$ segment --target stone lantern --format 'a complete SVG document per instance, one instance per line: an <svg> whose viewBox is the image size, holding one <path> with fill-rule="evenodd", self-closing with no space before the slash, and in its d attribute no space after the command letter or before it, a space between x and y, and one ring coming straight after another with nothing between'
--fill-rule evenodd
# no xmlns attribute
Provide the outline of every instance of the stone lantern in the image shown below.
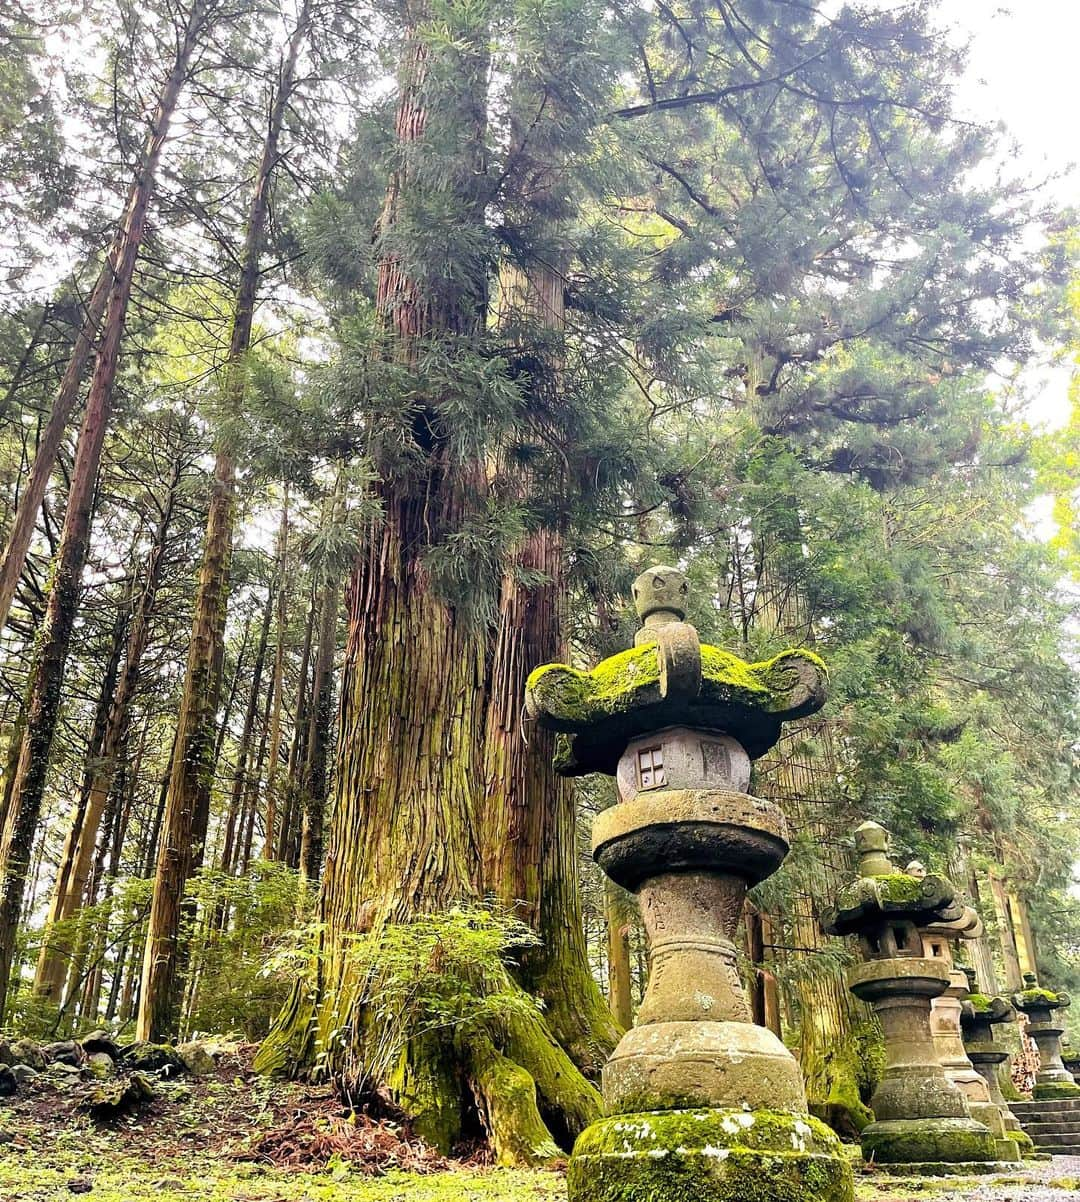
<svg viewBox="0 0 1080 1202"><path fill-rule="evenodd" d="M963 1004L960 1019L965 1049L969 1060L986 1082L990 1098L1000 1112L1007 1137L1015 1142L1023 1156L1034 1151L1033 1141L1023 1130L1019 1121L1012 1112L1002 1092L998 1074L1000 1065L1008 1059L1008 1050L994 1039L993 1028L998 1025L1015 1022L1015 1009L1004 998L981 994L977 987L974 969L964 969L968 982L968 992Z"/></svg>
<svg viewBox="0 0 1080 1202"><path fill-rule="evenodd" d="M884 1031L886 1063L883 1077L870 1103L876 1119L860 1134L864 1158L883 1164L909 1165L964 1162L974 1166L998 1160L995 1140L989 1129L971 1116L964 1094L946 1075L938 1057L931 1026L931 1001L949 988L950 972L944 958L926 957L920 928L935 923L951 923L963 919L963 907L957 903L952 883L935 875L914 876L898 871L888 858L888 834L878 823L867 822L854 832L859 860L859 876L839 893L835 906L823 916L822 925L828 935L857 935L862 961L849 971L848 985L856 996L872 1005Z"/></svg>
<svg viewBox="0 0 1080 1202"><path fill-rule="evenodd" d="M954 952L960 941L980 938L984 930L980 917L971 906L962 905L959 917L951 921L937 921L920 926L924 956L941 961L949 973L947 989L931 1001L931 1029L939 1060L947 1076L965 1095L971 1116L989 1128L997 1142L997 1157L1003 1161L1021 1159L1017 1142L1008 1138L1004 1117L992 1098L988 1084L969 1059L963 1037L962 1022L969 985L965 970L955 963ZM918 879L926 877L926 869L917 861L908 865L907 874Z"/></svg>
<svg viewBox="0 0 1080 1202"><path fill-rule="evenodd" d="M1054 1011L1069 1007L1071 1000L1068 994L1039 988L1035 974L1027 972L1024 976L1025 989L1014 994L1011 999L1014 1007L1028 1016L1027 1032L1035 1042L1040 1056L1040 1066L1032 1092L1033 1098L1038 1101L1080 1096L1080 1087L1063 1064L1061 1038L1065 1028L1054 1016Z"/></svg>
<svg viewBox="0 0 1080 1202"><path fill-rule="evenodd" d="M685 1202L722 1202L743 1196L773 1202L797 1197L808 1202L850 1202L852 1173L833 1132L808 1114L801 1072L791 1054L771 1031L754 1025L739 976L734 938L747 889L774 873L789 849L786 821L777 804L747 794L751 761L775 744L784 721L815 712L824 701L825 675L822 663L806 652L787 652L765 663L749 664L717 647L700 644L695 628L684 621L689 583L679 570L656 566L637 578L632 591L643 625L632 647L585 673L559 663L538 668L527 681L526 714L560 736L555 769L566 776L600 771L617 779L619 802L594 821L593 856L610 879L639 895L651 955L648 986L637 1018L604 1067L602 1084L606 1116L579 1136L567 1171L570 1202Z"/></svg>

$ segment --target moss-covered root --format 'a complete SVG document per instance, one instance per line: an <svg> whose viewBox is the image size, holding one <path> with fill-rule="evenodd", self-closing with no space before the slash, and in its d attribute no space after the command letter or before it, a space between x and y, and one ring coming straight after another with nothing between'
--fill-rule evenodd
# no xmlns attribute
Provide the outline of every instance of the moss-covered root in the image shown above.
<svg viewBox="0 0 1080 1202"><path fill-rule="evenodd" d="M312 1049L314 1006L309 982L299 979L294 985L289 997L256 1054L253 1066L256 1072L270 1076L293 1077L309 1061Z"/></svg>
<svg viewBox="0 0 1080 1202"><path fill-rule="evenodd" d="M544 1111L556 1117L568 1150L574 1139L601 1115L603 1102L599 1091L585 1078L550 1032L545 1021L539 1015L523 1015L512 1020L507 1033L506 1050L510 1057L527 1071L535 1083Z"/></svg>
<svg viewBox="0 0 1080 1202"><path fill-rule="evenodd" d="M462 1084L456 1066L447 1055L446 1047L432 1033L424 1033L408 1041L402 1049L397 1062L387 1074L386 1087L391 1098L409 1116L411 1128L429 1144L445 1154L449 1152L462 1133ZM347 1082L357 1080L364 1071L344 1065L341 1079Z"/></svg>
<svg viewBox="0 0 1080 1202"><path fill-rule="evenodd" d="M467 1051L470 1081L477 1099L478 1108L485 1118L492 1147L498 1164L509 1167L539 1167L561 1157L562 1153L542 1119L538 1108L535 1082L528 1072L505 1056L486 1038L472 1039Z"/></svg>

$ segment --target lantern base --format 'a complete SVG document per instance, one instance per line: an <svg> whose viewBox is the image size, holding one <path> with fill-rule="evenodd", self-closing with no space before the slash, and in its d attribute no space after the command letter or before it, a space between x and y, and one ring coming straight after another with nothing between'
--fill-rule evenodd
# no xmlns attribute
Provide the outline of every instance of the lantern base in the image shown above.
<svg viewBox="0 0 1080 1202"><path fill-rule="evenodd" d="M994 1136L987 1127L971 1118L940 1118L896 1119L872 1123L860 1134L863 1158L878 1164L891 1164L975 1162L999 1160Z"/></svg>
<svg viewBox="0 0 1080 1202"><path fill-rule="evenodd" d="M853 1197L853 1171L836 1135L811 1115L747 1109L696 1109L645 1112L612 1116L593 1124L579 1137L568 1167L568 1202L735 1202L850 1202Z"/></svg>

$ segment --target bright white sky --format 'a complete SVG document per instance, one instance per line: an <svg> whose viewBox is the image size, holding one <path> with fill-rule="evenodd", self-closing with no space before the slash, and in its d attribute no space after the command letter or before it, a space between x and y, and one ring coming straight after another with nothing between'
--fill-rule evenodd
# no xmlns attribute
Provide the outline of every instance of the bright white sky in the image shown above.
<svg viewBox="0 0 1080 1202"><path fill-rule="evenodd" d="M1050 179L1050 195L1060 206L1080 206L1080 173L1073 167L1080 162L1080 122L1077 98L1080 91L1077 50L1080 45L1080 4L1075 0L1016 0L1009 6L993 0L939 0L940 19L953 28L961 40L971 40L968 73L957 89L958 106L976 119L1004 123L1015 145L1016 174L1036 180ZM1034 395L1029 416L1036 423L1063 424L1068 418L1071 365L1062 365L1033 373Z"/></svg>
<svg viewBox="0 0 1080 1202"><path fill-rule="evenodd" d="M1060 173L1080 160L1080 122L1077 118L1078 65L1077 48L1080 43L1080 6L1073 0L1017 0L1010 6L990 0L940 0L940 16L959 33L971 37L969 73L958 91L961 104L981 119L1004 122L1018 144L1020 167L1036 177ZM1054 184L1054 194L1062 204L1076 204L1080 199L1076 175Z"/></svg>

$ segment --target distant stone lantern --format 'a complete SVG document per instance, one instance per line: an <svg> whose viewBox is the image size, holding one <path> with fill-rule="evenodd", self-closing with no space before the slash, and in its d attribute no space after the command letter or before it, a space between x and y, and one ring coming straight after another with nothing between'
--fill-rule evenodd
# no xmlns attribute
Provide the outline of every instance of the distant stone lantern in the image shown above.
<svg viewBox="0 0 1080 1202"><path fill-rule="evenodd" d="M616 777L620 802L598 816L593 827L592 853L608 877L639 896L651 953L649 981L634 1027L623 1038L602 1073L606 1116L579 1136L567 1173L570 1202L686 1202L719 1202L742 1197L779 1202L795 1197L811 1202L850 1202L852 1173L833 1132L808 1114L802 1076L793 1056L771 1031L753 1024L738 972L734 938L747 889L775 872L789 850L786 822L778 805L749 795L750 762L776 743L784 721L817 711L824 699L825 673L820 661L806 652L787 652L765 663L749 664L719 648L702 644L685 618L688 582L675 568L655 567L640 575L632 589L642 625L633 648L605 660L588 673L558 664L540 667L528 678L527 715L561 736L554 766L565 776L599 772Z"/></svg>
<svg viewBox="0 0 1080 1202"><path fill-rule="evenodd" d="M1061 1037L1064 1033L1064 1026L1055 1016L1055 1012L1068 1007L1072 1001L1067 993L1040 988L1035 974L1027 972L1024 976L1025 989L1014 994L1011 1000L1014 1007L1028 1016L1027 1032L1035 1042L1040 1056L1040 1069L1036 1075L1032 1093L1034 1099L1039 1101L1080 1096L1080 1088L1063 1063Z"/></svg>
<svg viewBox="0 0 1080 1202"><path fill-rule="evenodd" d="M939 1060L947 1076L963 1093L972 1117L985 1125L996 1138L998 1160L1020 1160L1021 1152L1017 1141L1010 1137L1002 1110L992 1097L989 1084L968 1056L962 1028L965 1012L972 1010L968 1002L969 984L965 970L954 963L954 950L961 941L978 939L983 933L983 924L978 914L971 906L960 906L959 916L951 921L933 921L919 927L925 956L940 961L948 969L949 977L945 991L931 1000L931 1029ZM927 871L918 861L908 865L907 874L917 879L924 879Z"/></svg>
<svg viewBox="0 0 1080 1202"><path fill-rule="evenodd" d="M884 1031L886 1066L870 1104L876 1119L860 1134L864 1157L877 1163L910 1166L964 1162L975 1168L1000 1159L991 1130L972 1117L963 1092L945 1075L931 1029L931 1001L949 988L950 972L944 957L926 956L920 927L963 920L965 908L956 901L955 887L941 876L901 873L888 858L888 834L878 823L866 822L854 832L860 875L840 892L834 907L823 916L822 925L827 934L857 936L863 961L850 970L847 981L852 992L874 1008Z"/></svg>
<svg viewBox="0 0 1080 1202"><path fill-rule="evenodd" d="M968 983L968 991L964 1001L960 1019L965 1049L969 1060L986 1082L990 1098L1000 1112L1007 1137L1016 1143L1021 1155L1028 1155L1034 1151L1033 1141L1023 1130L1019 1121L1010 1109L1002 1091L998 1075L999 1068L1008 1058L1008 1050L994 1039L993 1027L1015 1022L1016 1016L1014 1008L1002 997L983 995L977 987L975 970L968 968L964 970Z"/></svg>

